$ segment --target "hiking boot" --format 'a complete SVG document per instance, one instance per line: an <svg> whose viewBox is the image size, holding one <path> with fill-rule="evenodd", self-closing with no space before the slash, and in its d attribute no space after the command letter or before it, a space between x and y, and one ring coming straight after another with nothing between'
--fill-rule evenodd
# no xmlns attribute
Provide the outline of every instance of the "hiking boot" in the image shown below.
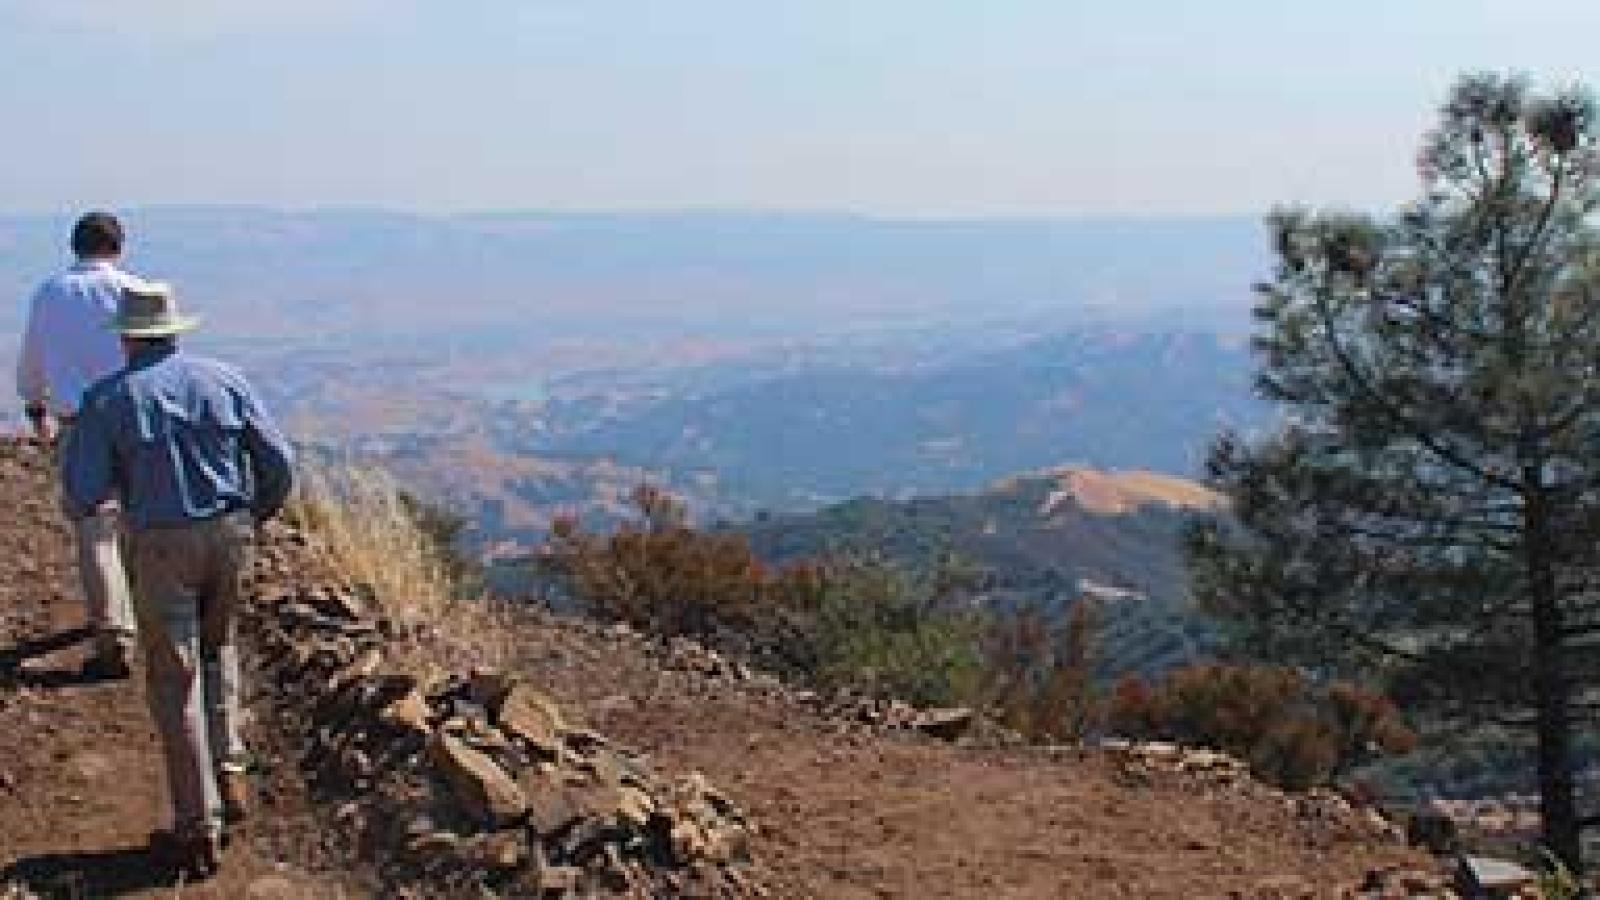
<svg viewBox="0 0 1600 900"><path fill-rule="evenodd" d="M178 835L171 831L158 831L151 835L149 847L151 856L160 864L196 881L209 879L219 871L221 865L222 849L220 837L212 834L190 835Z"/></svg>
<svg viewBox="0 0 1600 900"><path fill-rule="evenodd" d="M218 778L218 786L222 809L222 814L225 840L237 832L251 812L252 787L247 771L228 768L220 771Z"/></svg>
<svg viewBox="0 0 1600 900"><path fill-rule="evenodd" d="M128 651L120 645L109 644L102 647L82 664L81 673L86 679L98 681L111 681L127 679L132 674L128 659Z"/></svg>

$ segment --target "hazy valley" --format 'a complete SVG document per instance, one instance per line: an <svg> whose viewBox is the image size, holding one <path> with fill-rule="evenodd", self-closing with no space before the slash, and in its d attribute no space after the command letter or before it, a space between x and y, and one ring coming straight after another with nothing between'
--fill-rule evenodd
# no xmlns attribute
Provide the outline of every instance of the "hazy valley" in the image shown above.
<svg viewBox="0 0 1600 900"><path fill-rule="evenodd" d="M594 523L616 521L628 491L644 480L675 489L707 521L813 509L862 494L890 497L977 490L1012 473L1067 463L1194 475L1207 440L1222 426L1251 427L1263 414L1249 392L1250 363L1242 338L1249 277L1259 255L1256 224L1238 219L901 221L818 214L493 215L434 218L369 211L287 212L241 208L175 208L131 212L129 269L175 281L189 307L208 318L194 345L240 361L264 388L298 439L339 457L378 462L474 521L479 545L530 544L557 513L574 512ZM0 322L16 328L28 287L61 259L58 220L0 217L0 290L18 298Z"/></svg>

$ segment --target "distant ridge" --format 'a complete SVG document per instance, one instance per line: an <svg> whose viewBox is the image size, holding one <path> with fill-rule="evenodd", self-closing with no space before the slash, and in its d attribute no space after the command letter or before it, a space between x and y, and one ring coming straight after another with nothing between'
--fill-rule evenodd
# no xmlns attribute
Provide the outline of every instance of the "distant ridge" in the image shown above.
<svg viewBox="0 0 1600 900"><path fill-rule="evenodd" d="M175 280L218 327L249 334L367 333L380 315L387 325L491 334L508 327L602 335L675 331L807 334L869 320L908 322L1095 310L1121 315L1166 311L1242 313L1250 282L1266 263L1260 225L1250 218L1158 219L891 219L842 214L775 212L505 213L435 216L367 209L285 210L233 206L137 208L121 212L130 233L129 267ZM17 295L59 263L70 215L0 215L0 289ZM0 305L0 326L11 324L12 308Z"/></svg>
<svg viewBox="0 0 1600 900"><path fill-rule="evenodd" d="M1216 512L1225 507L1225 497L1191 480L1146 470L1104 471L1081 467L1060 467L1041 471L1036 475L1055 478L1061 487L1050 494L1040 509L1040 514L1047 517L1057 513L1066 502L1073 501L1085 511L1106 515L1119 515L1138 511L1150 506L1200 512ZM1010 483L1016 483L1016 479L1006 479Z"/></svg>

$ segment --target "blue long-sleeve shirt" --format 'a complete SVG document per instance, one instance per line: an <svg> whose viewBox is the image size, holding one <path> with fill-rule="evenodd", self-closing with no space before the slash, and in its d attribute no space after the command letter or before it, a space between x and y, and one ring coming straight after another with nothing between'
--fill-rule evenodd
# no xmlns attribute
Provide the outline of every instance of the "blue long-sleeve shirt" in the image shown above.
<svg viewBox="0 0 1600 900"><path fill-rule="evenodd" d="M87 515L114 495L120 499L127 524L136 529L180 525L246 509L260 519L272 516L286 500L292 483L292 450L240 372L220 362L183 355L172 345L141 348L123 369L97 382L87 391L61 457L66 512L73 517Z"/></svg>

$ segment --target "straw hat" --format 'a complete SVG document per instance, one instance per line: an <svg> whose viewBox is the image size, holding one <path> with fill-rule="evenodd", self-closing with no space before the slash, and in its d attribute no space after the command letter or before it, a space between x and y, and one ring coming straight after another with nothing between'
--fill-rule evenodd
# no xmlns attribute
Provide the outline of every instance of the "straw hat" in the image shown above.
<svg viewBox="0 0 1600 900"><path fill-rule="evenodd" d="M112 329L127 337L164 337L190 330L199 323L199 318L180 314L177 300L169 283L136 281L124 284L121 294L119 309L109 325Z"/></svg>

